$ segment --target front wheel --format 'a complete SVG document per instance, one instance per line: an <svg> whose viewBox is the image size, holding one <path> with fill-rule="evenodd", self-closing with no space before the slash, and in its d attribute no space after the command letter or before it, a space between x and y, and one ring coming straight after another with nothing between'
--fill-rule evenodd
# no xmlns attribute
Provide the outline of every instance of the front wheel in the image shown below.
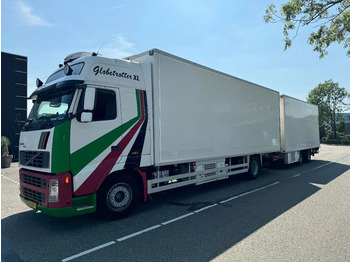
<svg viewBox="0 0 350 262"><path fill-rule="evenodd" d="M248 175L250 179L254 179L258 178L259 175L261 171L260 157L258 156L251 156L250 159L248 174Z"/></svg>
<svg viewBox="0 0 350 262"><path fill-rule="evenodd" d="M137 184L133 178L129 176L123 175L116 175L112 177L105 182L100 189L97 196L97 212L102 218L114 220L123 218L129 215L130 213L135 207L137 203L139 192Z"/></svg>

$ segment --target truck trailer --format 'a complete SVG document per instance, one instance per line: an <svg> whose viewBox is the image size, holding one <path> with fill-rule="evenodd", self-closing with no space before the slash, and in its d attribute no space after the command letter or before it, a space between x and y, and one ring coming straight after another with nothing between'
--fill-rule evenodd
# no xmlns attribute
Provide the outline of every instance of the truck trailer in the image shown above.
<svg viewBox="0 0 350 262"><path fill-rule="evenodd" d="M285 95L280 96L280 109L281 141L281 158L284 159L284 163L288 164L296 162L310 162L312 154L316 153L320 143L319 141L318 108L317 106Z"/></svg>
<svg viewBox="0 0 350 262"><path fill-rule="evenodd" d="M33 101L33 107L20 135L20 199L30 207L56 217L73 216L96 212L104 218L115 219L126 217L140 201L146 202L150 194L193 184L198 185L227 178L233 175L244 173L250 178L258 178L264 160L283 160L286 164L307 162L319 150L318 119L318 107L286 96L280 96L279 92L232 76L189 61L157 49L123 59L107 58L95 53L80 52L67 56L63 63L44 83L37 78L37 88L29 98Z"/></svg>

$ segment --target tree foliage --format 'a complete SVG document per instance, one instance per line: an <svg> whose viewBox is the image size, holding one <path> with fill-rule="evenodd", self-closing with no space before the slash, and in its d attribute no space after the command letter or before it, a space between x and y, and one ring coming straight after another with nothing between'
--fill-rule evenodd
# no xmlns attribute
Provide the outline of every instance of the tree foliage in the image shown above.
<svg viewBox="0 0 350 262"><path fill-rule="evenodd" d="M309 93L307 99L308 102L313 104L318 105L319 111L319 120L320 132L321 136L324 136L324 131L327 127L331 127L335 139L337 130L336 125L336 114L340 113L349 108L349 101L350 95L345 88L341 88L338 83L334 83L331 79L319 84L313 89Z"/></svg>
<svg viewBox="0 0 350 262"><path fill-rule="evenodd" d="M328 54L327 49L332 43L336 43L343 44L344 48L347 49L347 56L350 56L350 0L291 0L281 6L281 10L278 12L275 5L271 4L265 12L264 19L266 23L273 22L271 23L282 22L284 23L283 32L285 39L285 50L291 46L293 41L297 35L301 26L311 26L317 30L311 32L308 40L309 44L313 46L313 50L319 53L321 58ZM291 38L289 33L294 31L296 34Z"/></svg>
<svg viewBox="0 0 350 262"><path fill-rule="evenodd" d="M340 119L339 123L337 127L337 131L341 133L343 133L345 130L345 123L346 125L345 121L345 117L343 115Z"/></svg>

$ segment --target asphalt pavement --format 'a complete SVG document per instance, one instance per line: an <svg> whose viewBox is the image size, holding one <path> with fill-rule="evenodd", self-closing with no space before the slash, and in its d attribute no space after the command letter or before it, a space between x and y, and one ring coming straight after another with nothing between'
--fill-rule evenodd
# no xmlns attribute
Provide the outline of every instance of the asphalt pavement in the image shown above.
<svg viewBox="0 0 350 262"><path fill-rule="evenodd" d="M18 195L18 168L16 163L9 168L1 170L2 185L1 218L2 261L350 261L350 147L322 145L320 153L307 165L264 169L260 178L256 180L248 180L243 176L238 176L225 180L198 186L190 186L156 194L152 198L148 203L139 206L130 217L117 221L108 221L99 220L93 215L69 218L55 218L33 211L20 202Z"/></svg>

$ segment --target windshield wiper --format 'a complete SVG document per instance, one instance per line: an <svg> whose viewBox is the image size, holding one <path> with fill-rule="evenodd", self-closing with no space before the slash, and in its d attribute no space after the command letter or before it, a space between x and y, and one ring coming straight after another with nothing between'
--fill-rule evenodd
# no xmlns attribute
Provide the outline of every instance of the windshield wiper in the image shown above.
<svg viewBox="0 0 350 262"><path fill-rule="evenodd" d="M51 118L52 115L53 117L53 114L44 114L37 118L38 120L43 119L47 120Z"/></svg>
<svg viewBox="0 0 350 262"><path fill-rule="evenodd" d="M44 129L48 127L52 127L53 125L50 118L51 118L52 114L44 114L37 119L39 120L43 119L44 121L44 122L40 127L40 129Z"/></svg>

